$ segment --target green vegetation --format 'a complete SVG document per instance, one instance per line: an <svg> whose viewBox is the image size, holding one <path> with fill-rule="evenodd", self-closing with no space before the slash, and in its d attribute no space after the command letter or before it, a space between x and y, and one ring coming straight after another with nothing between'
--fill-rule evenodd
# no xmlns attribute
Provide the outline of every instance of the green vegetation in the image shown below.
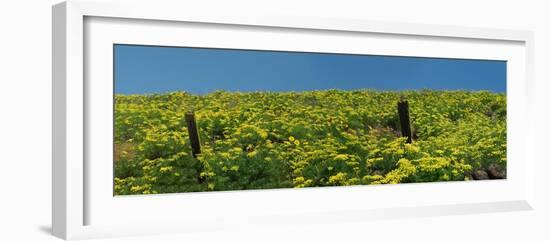
<svg viewBox="0 0 550 241"><path fill-rule="evenodd" d="M294 93L274 93L262 92L250 93L216 92L205 95L193 95L183 92L147 95L115 95L115 195L280 188L404 183L471 180L479 171L506 170L506 94L459 91L421 91L387 92L366 90L350 91L329 90ZM413 144L406 144L406 137L400 137L397 102L402 95L408 99L413 136ZM195 111L202 153L193 158L184 116L187 111Z"/></svg>

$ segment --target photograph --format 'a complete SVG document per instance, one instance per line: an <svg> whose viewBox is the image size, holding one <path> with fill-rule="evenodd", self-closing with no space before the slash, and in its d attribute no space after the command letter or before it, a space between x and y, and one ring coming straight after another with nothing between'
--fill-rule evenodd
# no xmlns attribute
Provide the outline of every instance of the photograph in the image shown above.
<svg viewBox="0 0 550 241"><path fill-rule="evenodd" d="M417 56L393 56L362 54L168 46L113 44L113 137L114 195L151 194L345 186L462 181L473 182L506 179L507 147L507 60L438 58Z"/></svg>

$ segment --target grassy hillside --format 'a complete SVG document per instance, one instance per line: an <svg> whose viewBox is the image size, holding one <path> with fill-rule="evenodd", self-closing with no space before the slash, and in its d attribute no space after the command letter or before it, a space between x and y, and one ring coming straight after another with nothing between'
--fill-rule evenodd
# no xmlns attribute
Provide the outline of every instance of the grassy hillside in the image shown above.
<svg viewBox="0 0 550 241"><path fill-rule="evenodd" d="M445 181L460 181L484 178L501 178L505 175L506 157L506 94L459 91L421 91L387 92L365 90L353 91L328 90L293 93L250 93L216 92L206 95L193 95L183 92L149 95L115 95L115 194L136 194L280 188ZM397 103L401 96L405 96L409 103L411 122L414 137L412 144L407 144L404 137L400 137ZM202 153L193 158L184 116L187 111L194 111L199 131Z"/></svg>

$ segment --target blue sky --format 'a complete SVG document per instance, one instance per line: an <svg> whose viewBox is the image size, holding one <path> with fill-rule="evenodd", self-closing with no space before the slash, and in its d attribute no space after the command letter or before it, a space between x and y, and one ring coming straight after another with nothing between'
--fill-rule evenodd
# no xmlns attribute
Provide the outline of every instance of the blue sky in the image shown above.
<svg viewBox="0 0 550 241"><path fill-rule="evenodd" d="M196 94L203 94L218 90L249 92L247 91L294 91L336 89L350 90L357 89L396 90L425 89L448 90L485 90L495 92L506 92L506 61L476 60L361 55L317 53L285 52L255 50L242 50L122 45L116 44L114 48L115 58L115 94L139 94L184 91Z"/></svg>

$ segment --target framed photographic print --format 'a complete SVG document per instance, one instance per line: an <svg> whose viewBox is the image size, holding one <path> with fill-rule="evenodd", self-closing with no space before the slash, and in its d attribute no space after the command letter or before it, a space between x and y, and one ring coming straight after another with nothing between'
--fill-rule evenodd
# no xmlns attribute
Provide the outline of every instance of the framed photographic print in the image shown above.
<svg viewBox="0 0 550 241"><path fill-rule="evenodd" d="M67 239L212 230L246 226L269 226L306 222L310 223L520 210L531 210L534 174L533 137L529 127L533 40L531 32L337 19L321 19L236 13L212 16L206 10L188 9L183 4L171 2L139 3L81 1L75 0L53 6L53 117L54 127L53 166L53 229L56 236ZM159 11L148 11L153 6Z"/></svg>

